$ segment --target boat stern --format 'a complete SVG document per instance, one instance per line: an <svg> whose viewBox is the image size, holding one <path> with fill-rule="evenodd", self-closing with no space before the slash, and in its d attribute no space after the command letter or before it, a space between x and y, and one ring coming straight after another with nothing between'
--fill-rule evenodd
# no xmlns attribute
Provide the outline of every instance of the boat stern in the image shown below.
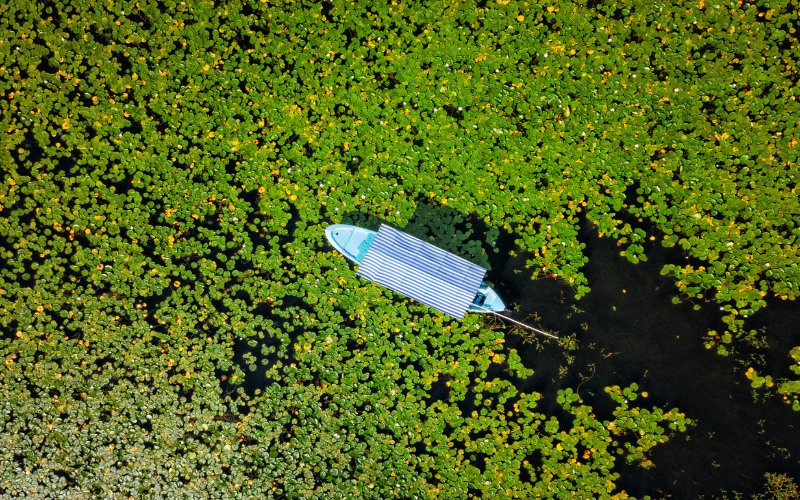
<svg viewBox="0 0 800 500"><path fill-rule="evenodd" d="M489 312L485 309L500 313L506 310L506 307L504 303L497 293L490 287L484 284L478 291L474 302L470 309L475 312L484 313Z"/></svg>

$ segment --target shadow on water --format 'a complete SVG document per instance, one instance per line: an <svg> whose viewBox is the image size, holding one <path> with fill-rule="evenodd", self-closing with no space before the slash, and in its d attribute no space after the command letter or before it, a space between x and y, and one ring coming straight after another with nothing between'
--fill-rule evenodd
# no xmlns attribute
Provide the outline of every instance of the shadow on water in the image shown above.
<svg viewBox="0 0 800 500"><path fill-rule="evenodd" d="M492 268L490 258L499 254L500 250L497 246L499 231L486 225L484 221L473 215L468 215L446 206L435 204L421 197L417 202L417 208L413 216L404 227L388 224L409 234L437 246L488 269ZM360 212L348 212L343 217L340 223L356 225L377 231L381 224L387 224L383 219Z"/></svg>
<svg viewBox="0 0 800 500"><path fill-rule="evenodd" d="M551 383L550 391L566 387L578 388L586 402L601 410L605 386L637 383L649 396L636 402L641 406L677 407L697 425L654 449L650 456L656 465L652 470L622 465L619 485L633 495L674 496L680 498L719 497L723 492L750 495L763 490L765 472L797 473L800 445L800 416L778 399L757 402L740 366L704 347L703 340L708 329L724 330L718 305L708 304L695 311L690 304L672 304L676 287L659 273L664 264L681 261L680 251L654 246L648 250L648 261L635 265L620 256L614 240L603 238L585 224L581 232L589 261L583 270L593 290L577 303L571 299L570 291L551 280L527 280L528 273L516 272L524 267L525 255L510 258L494 273L501 290L518 310L541 315L543 326L564 334L577 333L580 345L568 374L560 378L552 369L551 351L526 350L524 344L518 347L540 373L549 374L550 380L540 380L537 385ZM771 337L788 338L800 322L800 311L783 303L757 313ZM782 344L784 357L789 349Z"/></svg>

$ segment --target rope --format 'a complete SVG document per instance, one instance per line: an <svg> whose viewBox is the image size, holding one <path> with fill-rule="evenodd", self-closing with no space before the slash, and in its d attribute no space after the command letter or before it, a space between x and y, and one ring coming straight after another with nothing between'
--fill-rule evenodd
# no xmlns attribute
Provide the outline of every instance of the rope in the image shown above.
<svg viewBox="0 0 800 500"><path fill-rule="evenodd" d="M518 325L545 336L558 340L561 340L557 336L538 329L526 324L504 315L497 312L493 310L473 303L472 306L480 309L512 322Z"/></svg>

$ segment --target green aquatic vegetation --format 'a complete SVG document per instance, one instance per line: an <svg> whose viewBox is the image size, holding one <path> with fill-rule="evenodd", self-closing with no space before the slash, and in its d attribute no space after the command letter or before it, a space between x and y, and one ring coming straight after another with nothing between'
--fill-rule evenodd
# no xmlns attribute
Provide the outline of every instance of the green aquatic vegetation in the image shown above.
<svg viewBox="0 0 800 500"><path fill-rule="evenodd" d="M363 280L322 241L327 223L388 221L488 267L501 230L513 234L533 276L564 280L580 296L588 291L579 227L584 220L620 242L620 251L634 262L645 259L647 244L661 237L702 263L665 266L686 299L722 303L729 331L709 336L708 344L736 354L735 343L762 345L761 333L748 331L741 318L763 308L768 296L791 301L797 292L796 119L796 41L789 4L668 6L489 3L482 5L301 3L285 10L268 2L134 2L90 5L12 1L0 9L0 239L0 314L2 370L2 489L32 497L55 491L114 496L169 496L178 491L330 497L442 496L619 495L615 458L650 467L648 451L690 423L680 411L632 406L642 394L635 387L607 389L615 410L602 418L568 389L550 406L571 416L543 414L542 395L518 388L533 372L497 331L473 316L458 324ZM760 367L744 375L798 407L798 381L762 375ZM792 376L799 355L790 352Z"/></svg>
<svg viewBox="0 0 800 500"><path fill-rule="evenodd" d="M789 475L782 473L773 473L767 472L764 476L765 483L764 492L759 498L793 499L800 497L800 489L796 483Z"/></svg>

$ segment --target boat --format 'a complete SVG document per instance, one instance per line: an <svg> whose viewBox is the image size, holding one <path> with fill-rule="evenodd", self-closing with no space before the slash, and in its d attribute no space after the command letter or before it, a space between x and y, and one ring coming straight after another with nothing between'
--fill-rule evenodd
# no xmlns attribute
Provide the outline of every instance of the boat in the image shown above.
<svg viewBox="0 0 800 500"><path fill-rule="evenodd" d="M422 240L384 224L376 231L352 225L336 224L326 228L325 235L334 248L359 266L356 274L416 300L460 320L466 312L489 313L544 336L558 340L557 336L501 314L506 311L506 306L498 295L483 279L486 273L486 269Z"/></svg>
<svg viewBox="0 0 800 500"><path fill-rule="evenodd" d="M326 237L333 247L351 261L360 265L359 274L364 275L369 271L362 272L361 266L368 257L377 256L372 268L379 275L386 267L397 266L399 261L402 276L364 276L420 301L460 319L464 312L495 313L506 311L506 307L499 295L482 279L486 270L436 246L385 225L377 231L347 224L336 224L325 228ZM445 301L441 295L447 291L463 294L471 289L470 285L462 279L466 276L473 278L471 285L475 288L472 292L471 302L467 302L465 311L460 311L464 304L457 304L449 308L436 307ZM387 243L381 252L370 252L376 240ZM431 288L434 283L442 286ZM458 272L446 272L448 268Z"/></svg>

